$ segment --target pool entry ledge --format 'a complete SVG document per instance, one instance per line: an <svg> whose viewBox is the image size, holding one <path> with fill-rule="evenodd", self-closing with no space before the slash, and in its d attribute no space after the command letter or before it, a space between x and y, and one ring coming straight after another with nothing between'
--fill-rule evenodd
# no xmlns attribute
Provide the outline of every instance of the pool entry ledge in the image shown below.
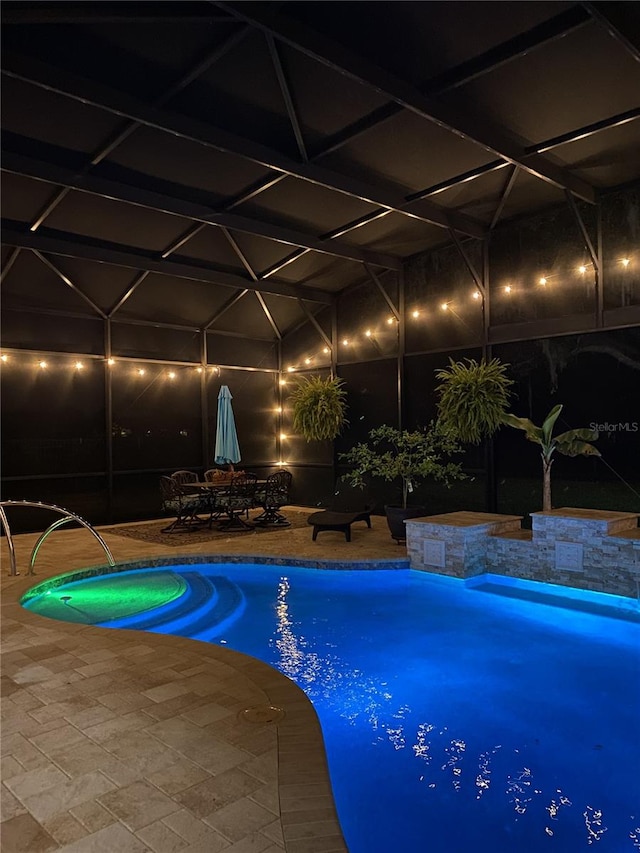
<svg viewBox="0 0 640 853"><path fill-rule="evenodd" d="M475 577L485 572L564 585L637 598L640 585L640 529L637 524L640 513L621 512L566 507L532 514L532 530L521 529L522 516L463 511L406 520L407 551L412 569L465 578Z"/></svg>

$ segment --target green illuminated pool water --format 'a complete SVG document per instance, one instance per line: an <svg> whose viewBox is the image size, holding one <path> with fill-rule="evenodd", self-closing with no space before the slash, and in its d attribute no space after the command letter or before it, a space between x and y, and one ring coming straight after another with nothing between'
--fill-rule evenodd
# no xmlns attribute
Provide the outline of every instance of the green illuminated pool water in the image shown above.
<svg viewBox="0 0 640 853"><path fill-rule="evenodd" d="M117 573L89 578L73 583L68 583L61 587L47 589L43 594L32 598L28 605L31 611L47 617L63 621L88 624L104 623L152 610L172 602L186 593L187 584L184 578L176 573L164 571L121 574Z"/></svg>

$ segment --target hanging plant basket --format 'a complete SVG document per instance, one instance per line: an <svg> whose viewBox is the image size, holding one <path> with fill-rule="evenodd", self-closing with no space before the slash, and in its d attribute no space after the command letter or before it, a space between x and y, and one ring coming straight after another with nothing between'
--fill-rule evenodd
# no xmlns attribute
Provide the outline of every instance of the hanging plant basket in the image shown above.
<svg viewBox="0 0 640 853"><path fill-rule="evenodd" d="M344 381L338 378L312 376L300 378L296 387L289 397L292 407L294 431L304 437L307 442L334 440L348 423L346 416L346 392L343 387Z"/></svg>

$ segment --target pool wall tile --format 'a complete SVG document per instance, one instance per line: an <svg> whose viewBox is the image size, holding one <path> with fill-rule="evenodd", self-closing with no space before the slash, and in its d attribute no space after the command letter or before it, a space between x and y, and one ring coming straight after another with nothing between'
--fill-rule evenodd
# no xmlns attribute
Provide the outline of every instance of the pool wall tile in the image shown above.
<svg viewBox="0 0 640 853"><path fill-rule="evenodd" d="M407 551L412 569L469 579L485 572L637 598L640 584L640 531L637 526L640 514L565 508L532 514L533 528L531 532L522 530L520 517L509 517L484 513L453 513L407 521ZM444 543L446 557L444 567L435 567L425 562L425 542L432 544L439 541Z"/></svg>

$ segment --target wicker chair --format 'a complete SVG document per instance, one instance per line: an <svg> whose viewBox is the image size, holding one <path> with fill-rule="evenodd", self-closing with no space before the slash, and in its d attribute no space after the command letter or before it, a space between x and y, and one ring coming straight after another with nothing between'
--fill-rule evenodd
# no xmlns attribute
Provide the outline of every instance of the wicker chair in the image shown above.
<svg viewBox="0 0 640 853"><path fill-rule="evenodd" d="M290 526L290 522L278 511L290 502L290 493L292 481L292 473L282 470L268 476L265 484L256 494L255 503L263 508L263 512L254 519L254 524L261 526Z"/></svg>
<svg viewBox="0 0 640 853"><path fill-rule="evenodd" d="M185 490L185 486L180 485L174 478L166 476L160 476L160 487L162 498L162 505L163 511L172 513L176 516L175 520L161 532L170 533L194 529L201 526L203 522L198 516L199 513L210 513L211 509L205 496L198 494L188 494Z"/></svg>

